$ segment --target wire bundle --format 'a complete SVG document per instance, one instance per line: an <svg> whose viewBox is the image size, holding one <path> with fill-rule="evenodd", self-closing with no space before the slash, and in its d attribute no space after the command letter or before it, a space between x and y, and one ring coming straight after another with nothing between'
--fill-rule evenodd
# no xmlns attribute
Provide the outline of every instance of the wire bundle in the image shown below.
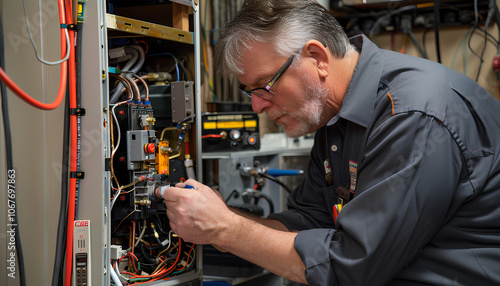
<svg viewBox="0 0 500 286"><path fill-rule="evenodd" d="M153 223L151 223L151 234L146 234L147 223L145 220L139 236L135 239L136 229L132 226L129 239L130 247L126 250L124 255L117 260L111 261L112 269L117 275L121 281L126 282L130 285L150 282L162 279L167 280L171 277L182 273L190 269L195 259L195 244L190 245L189 251L184 251L184 243L181 238L174 234L171 230L168 232L168 238L162 243ZM158 217L157 225L159 232L167 236L167 233L162 228ZM122 260L129 260L124 269L119 269L122 264ZM172 237L178 237L178 243L172 243ZM127 215L119 224L113 233L115 233L123 221L127 219ZM133 254L135 248L140 248L141 252ZM126 226L122 229L130 228L130 226Z"/></svg>

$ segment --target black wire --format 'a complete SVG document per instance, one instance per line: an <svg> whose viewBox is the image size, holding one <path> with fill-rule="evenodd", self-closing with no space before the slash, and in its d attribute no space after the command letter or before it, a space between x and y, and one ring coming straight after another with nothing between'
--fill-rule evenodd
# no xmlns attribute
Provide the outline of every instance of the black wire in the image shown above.
<svg viewBox="0 0 500 286"><path fill-rule="evenodd" d="M260 198L262 198L267 201L268 204L270 209L270 214L274 213L274 202L273 204L272 199L268 196L262 193L260 193L257 198L256 196L255 204L257 205L259 201Z"/></svg>
<svg viewBox="0 0 500 286"><path fill-rule="evenodd" d="M83 23L77 23L76 37L77 42L76 43L76 104L77 108L81 108L81 102L82 80L82 35ZM77 172L81 171L80 170L81 152L81 116L77 116ZM80 184L80 180L76 180L75 193L76 193L75 200L75 220L78 220L79 208Z"/></svg>
<svg viewBox="0 0 500 286"><path fill-rule="evenodd" d="M143 242L141 242L140 245L141 252L147 262L151 264L156 264L156 260L151 258L147 252L146 250Z"/></svg>
<svg viewBox="0 0 500 286"><path fill-rule="evenodd" d="M474 7L475 15L474 26L472 31L469 36L468 43L468 47L471 52L482 61L482 59L472 48L470 44L471 43L471 39L475 31L478 27L478 17L477 4L477 0L474 0Z"/></svg>
<svg viewBox="0 0 500 286"><path fill-rule="evenodd" d="M233 190L226 199L225 201L226 205L230 199L236 194L240 195L238 194L240 193L236 190Z"/></svg>
<svg viewBox="0 0 500 286"><path fill-rule="evenodd" d="M435 22L434 27L435 25L435 36L436 50L438 63L441 63L440 42L439 39L440 39L439 34L440 21L439 8L439 2L438 0L434 0L434 8Z"/></svg>
<svg viewBox="0 0 500 286"><path fill-rule="evenodd" d="M426 53L425 51L420 44L413 33L410 31L409 30L408 35L410 38L414 43L417 48L421 54L423 58L427 59L428 58Z"/></svg>
<svg viewBox="0 0 500 286"><path fill-rule="evenodd" d="M422 46L425 53L427 54L426 43L426 36L429 31L429 29L425 29L423 33L422 40Z"/></svg>
<svg viewBox="0 0 500 286"><path fill-rule="evenodd" d="M283 183L281 181L274 177L264 173L259 173L259 175L268 179L280 185L281 186L290 194L291 192L290 188Z"/></svg>
<svg viewBox="0 0 500 286"><path fill-rule="evenodd" d="M484 29L485 33L484 41L484 45L481 53L479 66L475 81L477 82L479 78L483 62L485 61L483 59L487 44L488 37L487 30L490 22L494 12L495 7L496 7L494 3L495 0L490 0L488 15L486 20ZM475 2L475 5L477 5L477 2Z"/></svg>
<svg viewBox="0 0 500 286"><path fill-rule="evenodd" d="M162 223L158 214L158 213L155 214L157 222L156 227L159 233L164 235L167 236L168 236L168 232L164 230L163 225L163 223Z"/></svg>
<svg viewBox="0 0 500 286"><path fill-rule="evenodd" d="M7 91L5 85L0 80L0 85L2 109L2 113L4 129L7 172L11 171L15 171L13 164L12 142L8 108ZM15 228L15 244L19 269L19 278L21 286L26 286L26 281L24 260L21 239L18 225ZM2 18L0 12L0 66L5 72L5 65L3 25ZM17 198L16 194L12 200L14 205L14 222L11 224L18 224ZM15 190L15 181L12 185Z"/></svg>
<svg viewBox="0 0 500 286"><path fill-rule="evenodd" d="M56 250L52 280L52 286L63 285L64 269L63 265L64 263L66 244L67 217L68 195L69 188L68 183L69 177L68 172L69 168L68 164L69 160L69 147L70 143L69 132L70 125L69 110L69 89L67 86L66 91L63 133L62 175L61 178L61 196L59 217L57 233Z"/></svg>
<svg viewBox="0 0 500 286"><path fill-rule="evenodd" d="M182 124L194 118L196 116L194 115L192 116L191 116L184 118L178 122L178 124Z"/></svg>
<svg viewBox="0 0 500 286"><path fill-rule="evenodd" d="M500 54L500 12L497 5L495 0L495 18L496 20L498 33L499 35L497 43L498 43L497 48L497 54Z"/></svg>
<svg viewBox="0 0 500 286"><path fill-rule="evenodd" d="M486 31L487 39L490 43L492 43L497 49L499 46L498 42L500 42L495 38L494 37L494 36L487 32ZM477 27L476 30L477 31L484 33L485 33L484 29L483 29L479 27Z"/></svg>

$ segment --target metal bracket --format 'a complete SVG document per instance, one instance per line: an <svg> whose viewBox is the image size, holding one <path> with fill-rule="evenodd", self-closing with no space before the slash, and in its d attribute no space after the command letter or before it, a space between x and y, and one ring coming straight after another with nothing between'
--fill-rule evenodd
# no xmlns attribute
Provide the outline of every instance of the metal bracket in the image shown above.
<svg viewBox="0 0 500 286"><path fill-rule="evenodd" d="M87 111L83 108L70 108L69 111L70 115L85 116L86 112Z"/></svg>
<svg viewBox="0 0 500 286"><path fill-rule="evenodd" d="M70 178L83 179L84 179L85 175L85 173L80 171L76 172L70 172Z"/></svg>

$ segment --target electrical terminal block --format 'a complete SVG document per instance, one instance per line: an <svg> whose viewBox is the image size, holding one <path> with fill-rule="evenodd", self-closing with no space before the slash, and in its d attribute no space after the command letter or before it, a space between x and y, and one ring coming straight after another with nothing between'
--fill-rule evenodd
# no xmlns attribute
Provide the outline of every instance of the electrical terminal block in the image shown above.
<svg viewBox="0 0 500 286"><path fill-rule="evenodd" d="M148 114L144 114L139 116L140 121L140 125L144 128L153 129L153 127L156 121L156 118Z"/></svg>
<svg viewBox="0 0 500 286"><path fill-rule="evenodd" d="M110 258L113 260L119 260L123 255L123 250L121 246L119 245L111 245L110 250Z"/></svg>

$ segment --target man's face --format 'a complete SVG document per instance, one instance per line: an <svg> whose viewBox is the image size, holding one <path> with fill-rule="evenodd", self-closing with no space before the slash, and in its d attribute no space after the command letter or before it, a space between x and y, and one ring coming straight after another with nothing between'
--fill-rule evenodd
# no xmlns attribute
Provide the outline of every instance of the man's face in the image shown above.
<svg viewBox="0 0 500 286"><path fill-rule="evenodd" d="M252 96L252 106L254 111L258 113L265 112L270 119L275 121L278 125L282 125L287 136L292 137L298 137L317 130L322 124L322 115L325 105L325 100L329 91L322 86L318 79L314 78L314 72L301 62L297 62L295 58L292 64L271 88L271 90L275 95L272 99L264 99L255 95ZM245 84L250 88L264 87L271 79L286 61L287 57L279 55L274 51L271 45L260 43L255 43L254 47L246 52L243 58L243 62L245 73L238 77L241 83Z"/></svg>

